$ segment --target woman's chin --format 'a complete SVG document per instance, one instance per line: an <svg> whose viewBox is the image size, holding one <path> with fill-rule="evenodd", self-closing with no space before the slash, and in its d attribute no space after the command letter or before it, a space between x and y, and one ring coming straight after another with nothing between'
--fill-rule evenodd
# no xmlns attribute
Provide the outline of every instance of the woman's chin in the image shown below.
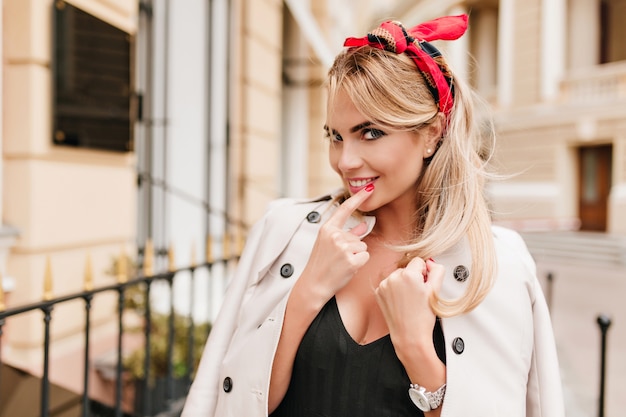
<svg viewBox="0 0 626 417"><path fill-rule="evenodd" d="M364 214L372 214L375 210L379 208L379 204L378 206L375 202L371 202L368 200L364 202L359 206L358 211L359 211Z"/></svg>

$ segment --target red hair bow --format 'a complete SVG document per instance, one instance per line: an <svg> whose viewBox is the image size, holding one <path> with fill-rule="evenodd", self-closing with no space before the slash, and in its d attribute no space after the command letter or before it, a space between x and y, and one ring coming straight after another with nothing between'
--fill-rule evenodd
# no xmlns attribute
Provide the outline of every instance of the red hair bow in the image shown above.
<svg viewBox="0 0 626 417"><path fill-rule="evenodd" d="M358 47L366 45L398 54L405 53L410 56L425 79L430 90L441 112L448 115L453 105L452 76L439 50L428 42L436 40L455 40L464 34L468 25L468 15L464 15L442 17L417 25L407 31L399 22L387 21L363 38L347 38L344 43L344 47Z"/></svg>

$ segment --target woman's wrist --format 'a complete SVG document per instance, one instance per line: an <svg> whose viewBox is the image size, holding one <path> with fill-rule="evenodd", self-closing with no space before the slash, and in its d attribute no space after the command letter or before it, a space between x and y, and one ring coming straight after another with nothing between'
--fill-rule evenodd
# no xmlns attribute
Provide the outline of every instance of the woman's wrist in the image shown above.
<svg viewBox="0 0 626 417"><path fill-rule="evenodd" d="M431 335L423 338L418 338L411 334L411 338L402 340L394 340L394 347L397 355L401 362L405 363L405 362L409 363L415 361L421 362L428 361L440 361L437 355Z"/></svg>
<svg viewBox="0 0 626 417"><path fill-rule="evenodd" d="M412 349L405 350L401 348L397 350L398 357L403 364L411 382L425 388L428 391L435 391L446 383L446 366L439 358L432 342L428 345L423 344L413 345Z"/></svg>
<svg viewBox="0 0 626 417"><path fill-rule="evenodd" d="M294 285L292 289L289 302L294 304L300 312L308 312L311 314L316 315L328 301L332 296L328 296L326 292L322 291L318 285L310 285L304 277L301 277Z"/></svg>

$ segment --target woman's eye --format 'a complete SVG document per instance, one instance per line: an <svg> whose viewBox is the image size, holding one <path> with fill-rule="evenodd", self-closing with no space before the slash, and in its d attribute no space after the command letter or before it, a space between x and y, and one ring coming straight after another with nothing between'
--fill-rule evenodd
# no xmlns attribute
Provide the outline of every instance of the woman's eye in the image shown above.
<svg viewBox="0 0 626 417"><path fill-rule="evenodd" d="M386 134L382 131L377 129L367 129L363 131L363 139L366 140L373 140L378 139Z"/></svg>
<svg viewBox="0 0 626 417"><path fill-rule="evenodd" d="M331 142L341 142L343 141L342 136L336 133L327 133L326 136Z"/></svg>

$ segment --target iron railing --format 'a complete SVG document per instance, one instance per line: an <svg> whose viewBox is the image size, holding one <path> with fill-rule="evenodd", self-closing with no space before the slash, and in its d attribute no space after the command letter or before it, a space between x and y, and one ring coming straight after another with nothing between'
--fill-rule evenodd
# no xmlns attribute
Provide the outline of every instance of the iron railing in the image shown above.
<svg viewBox="0 0 626 417"><path fill-rule="evenodd" d="M612 323L612 320L608 314L599 314L596 319L596 322L599 327L601 336L600 341L600 370L598 396L598 402L597 417L605 417L606 378L607 356L607 336L608 330ZM548 272L546 276L546 286L545 291L547 304L549 309L552 311L555 275L553 272Z"/></svg>
<svg viewBox="0 0 626 417"><path fill-rule="evenodd" d="M164 398L157 399L167 404L166 410L176 414L176 407L183 405L181 400L186 394L198 359L193 348L197 337L193 318L194 306L195 279L196 273L202 269L206 269L209 275L209 279L213 279L213 268L220 263L224 272L228 271L231 264L237 262L238 255L227 256L220 260L210 260L197 265L193 264L182 268L173 268L172 252L169 253L170 266L166 272L152 273L151 249L148 244L145 252L143 270L128 280L126 276L126 263L123 256L118 259L116 283L98 288L92 288L89 258L83 291L53 298L50 289L50 269L48 260L44 282L44 299L39 302L9 308L5 308L3 293L0 298L0 365L2 361L2 339L4 326L11 318L36 311L41 311L43 318L43 362L41 372L40 409L40 417L51 417L50 402L50 364L51 326L54 308L72 301L81 300L84 308L84 355L82 359L84 365L83 384L81 407L83 417L104 416L151 416L164 410L155 410L150 392L151 384L144 382L140 393L141 403L130 415L122 407L124 370L123 336L131 330L124 326L124 316L127 304L126 293L134 288L142 292L145 303L143 310L143 328L144 346L143 381L151 381L151 370L151 336L152 322L154 314L151 307L151 289L155 282L165 282L169 288L170 300L170 310L167 319L167 374L165 378ZM113 408L104 406L107 412L102 412L102 404L98 405L100 411L94 411L93 402L89 397L91 361L90 355L91 313L92 303L95 298L106 293L117 293L117 353L115 375L115 396ZM180 272L188 273L191 278L189 304L189 313L185 317L186 325L187 359L184 392L174 392L174 357L175 318L177 314L174 310L174 281ZM0 374L0 389L3 382Z"/></svg>

